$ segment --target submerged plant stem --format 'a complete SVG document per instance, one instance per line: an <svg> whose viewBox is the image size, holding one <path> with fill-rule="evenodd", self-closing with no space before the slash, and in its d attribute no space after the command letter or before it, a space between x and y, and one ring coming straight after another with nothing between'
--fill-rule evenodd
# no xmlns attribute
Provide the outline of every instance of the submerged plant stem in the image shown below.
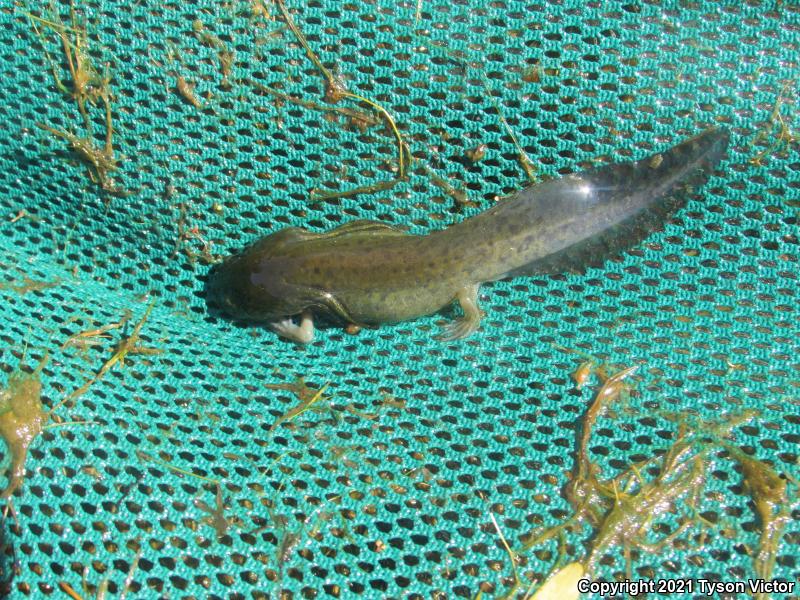
<svg viewBox="0 0 800 600"><path fill-rule="evenodd" d="M331 112L339 114L355 121L363 121L369 126L376 125L379 121L366 113L361 112L343 107L323 105L291 95L261 84L253 82L253 84L258 90L284 101L293 103L306 108L323 112Z"/></svg>
<svg viewBox="0 0 800 600"><path fill-rule="evenodd" d="M535 165L522 146L513 130L505 118L501 108L500 104L494 96L484 77L484 84L487 94L495 109L501 122L505 128L518 152L518 161L523 169L527 177L531 183L537 182L536 169Z"/></svg>
<svg viewBox="0 0 800 600"><path fill-rule="evenodd" d="M275 1L284 19L292 32L305 51L308 57L320 72L325 80L325 100L332 103L336 103L343 98L348 98L365 103L380 113L387 123L397 141L398 153L398 171L396 177L392 180L341 192L326 192L314 194L316 199L330 199L350 196L389 189L406 178L406 162L411 162L412 158L408 145L404 140L391 114L379 103L363 96L348 91L340 78L333 75L325 66L310 46L304 35L297 25L282 0Z"/></svg>
<svg viewBox="0 0 800 600"><path fill-rule="evenodd" d="M347 95L347 91L341 79L336 77L326 68L313 50L302 32L296 24L285 4L283 0L274 0L288 26L299 42L305 51L308 57L322 74L325 81L325 100L334 103L341 99L342 96Z"/></svg>

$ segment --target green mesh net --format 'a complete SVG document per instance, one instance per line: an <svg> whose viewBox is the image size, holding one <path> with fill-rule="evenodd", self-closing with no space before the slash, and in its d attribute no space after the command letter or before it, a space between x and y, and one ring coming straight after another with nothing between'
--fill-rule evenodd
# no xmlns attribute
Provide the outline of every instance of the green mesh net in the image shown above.
<svg viewBox="0 0 800 600"><path fill-rule="evenodd" d="M382 0L288 2L287 10L332 79L359 97L326 102L326 81L273 1L115 2L36 3L18 0L0 10L3 89L0 107L0 358L3 386L17 367L29 372L48 354L41 376L45 409L61 403L28 449L26 478L3 522L3 584L14 596L91 597L106 590L114 597L478 597L524 596L556 566L587 557L598 528L573 529L525 549L526 535L563 522L574 512L563 492L573 473L582 419L601 384L595 378L578 390L570 376L586 354L617 368L640 365L629 396L598 417L588 452L605 479L666 451L679 434L678 412L693 429L750 410L758 414L721 437L789 479L797 478L800 435L797 212L800 201L797 101L800 12L793 2L586 2ZM320 232L356 218L376 219L424 234L486 209L533 178L545 178L659 151L714 124L733 132L728 161L678 217L631 252L587 273L509 280L483 286L481 300L487 315L478 334L453 344L433 340L442 314L350 335L337 328L323 329L309 347L298 347L261 328L241 326L209 316L202 291L210 262L270 232L296 225ZM691 513L694 525L651 554L636 546L627 567L623 542L607 545L594 577L747 579L760 546L761 521L732 450L718 446L703 455L705 483L693 507L685 494L648 524L648 540L664 539ZM788 580L800 578L800 515L790 483L771 576ZM106 99L111 110L113 156L106 145ZM409 149L402 155L387 115Z"/></svg>

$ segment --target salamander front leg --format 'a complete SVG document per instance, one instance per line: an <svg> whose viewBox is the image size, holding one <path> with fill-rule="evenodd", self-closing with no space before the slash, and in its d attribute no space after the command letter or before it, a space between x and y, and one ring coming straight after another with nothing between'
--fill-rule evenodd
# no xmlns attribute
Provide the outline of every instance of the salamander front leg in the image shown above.
<svg viewBox="0 0 800 600"><path fill-rule="evenodd" d="M279 335L292 341L302 344L307 344L314 340L314 328L312 316L310 312L304 311L301 315L300 325L297 325L292 318L284 319L270 324L270 328Z"/></svg>
<svg viewBox="0 0 800 600"><path fill-rule="evenodd" d="M443 327L443 332L436 338L442 341L450 341L466 337L471 334L479 328L482 316L482 312L478 305L478 298L479 284L466 286L459 291L455 299L458 301L464 315Z"/></svg>

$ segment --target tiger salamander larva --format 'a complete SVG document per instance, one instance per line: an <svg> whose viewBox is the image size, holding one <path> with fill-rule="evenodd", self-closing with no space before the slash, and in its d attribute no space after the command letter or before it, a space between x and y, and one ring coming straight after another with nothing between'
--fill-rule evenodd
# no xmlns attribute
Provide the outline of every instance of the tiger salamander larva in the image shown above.
<svg viewBox="0 0 800 600"><path fill-rule="evenodd" d="M218 265L208 277L208 299L233 318L268 323L279 335L306 344L314 338L313 314L324 313L347 324L370 325L399 322L436 312L457 299L464 316L448 324L440 338L448 341L466 336L478 329L482 315L477 302L480 283L512 276L578 270L601 262L637 244L666 221L707 178L726 152L730 135L723 128L710 129L667 150L638 161L609 165L529 186L482 213L442 230L422 236L412 235L387 224L362 220L347 223L324 234L293 227L268 235Z"/></svg>

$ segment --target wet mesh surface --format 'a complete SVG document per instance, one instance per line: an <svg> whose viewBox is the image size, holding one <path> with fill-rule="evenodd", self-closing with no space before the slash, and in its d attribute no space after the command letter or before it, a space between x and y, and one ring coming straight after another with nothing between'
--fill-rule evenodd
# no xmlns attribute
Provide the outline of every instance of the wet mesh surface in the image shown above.
<svg viewBox="0 0 800 600"><path fill-rule="evenodd" d="M797 112L800 11L790 3L733 5L536 2L359 2L288 2L296 21L323 62L357 94L380 103L393 115L416 160L408 180L387 191L332 200L314 199L314 191L345 190L393 178L398 163L394 137L362 102L341 101L376 121L364 131L340 116L270 96L257 83L323 106L323 80L271 2L81 2L73 25L67 4L36 10L37 15L87 29L87 49L99 71L110 64L115 151L122 160L112 180L130 196L103 194L63 142L35 124L86 135L76 103L54 85L51 62L69 88L64 54L53 29L37 21L38 36L22 2L0 12L3 91L0 106L0 362L5 373L51 354L42 376L45 403L52 406L90 379L112 354L121 329L92 347L61 346L72 335L116 322L131 309L127 333L154 300L152 315L142 328L142 345L163 350L162 354L131 355L75 402L56 411L62 420L88 423L47 429L31 446L26 483L4 525L5 571L15 596L62 595L60 581L89 597L105 578L114 595L130 580L130 594L143 597L263 597L281 590L296 597L469 597L504 594L513 585L512 565L497 529L518 550L520 536L572 514L561 494L575 457L576 430L597 386L577 390L569 377L580 359L554 345L589 353L621 366L640 365L640 380L627 408L597 422L591 456L609 474L668 446L677 428L658 411L678 411L708 420L751 407L761 414L733 432L732 442L797 478L800 419L797 209L800 201L800 156L797 143L780 141L800 128ZM639 158L715 124L730 127L733 147L720 171L677 218L631 253L585 274L497 282L481 290L486 317L478 335L451 345L432 340L441 314L352 336L325 329L308 348L298 348L261 329L240 327L208 316L202 294L209 254L221 255L290 224L321 231L355 218L381 219L423 234L479 212L527 181L499 108L542 178L575 171L600 161ZM758 544L758 522L737 466L720 452L710 454L702 506L710 535L688 534L656 555L635 553L633 574L644 577L745 578L752 575L751 552ZM779 548L774 576L794 580L800 576L800 512L794 509ZM519 555L520 593L546 574L558 556L557 539ZM289 391L267 387L300 377L326 393L313 410L282 420L298 401ZM625 573L621 547L614 547L597 575L609 578ZM582 557L589 530L567 537L567 556ZM102 103L87 108L100 147L104 128ZM470 203L461 209L435 178L467 193ZM179 78L194 88L194 103L177 92ZM485 143L484 159L472 163L464 153Z"/></svg>

